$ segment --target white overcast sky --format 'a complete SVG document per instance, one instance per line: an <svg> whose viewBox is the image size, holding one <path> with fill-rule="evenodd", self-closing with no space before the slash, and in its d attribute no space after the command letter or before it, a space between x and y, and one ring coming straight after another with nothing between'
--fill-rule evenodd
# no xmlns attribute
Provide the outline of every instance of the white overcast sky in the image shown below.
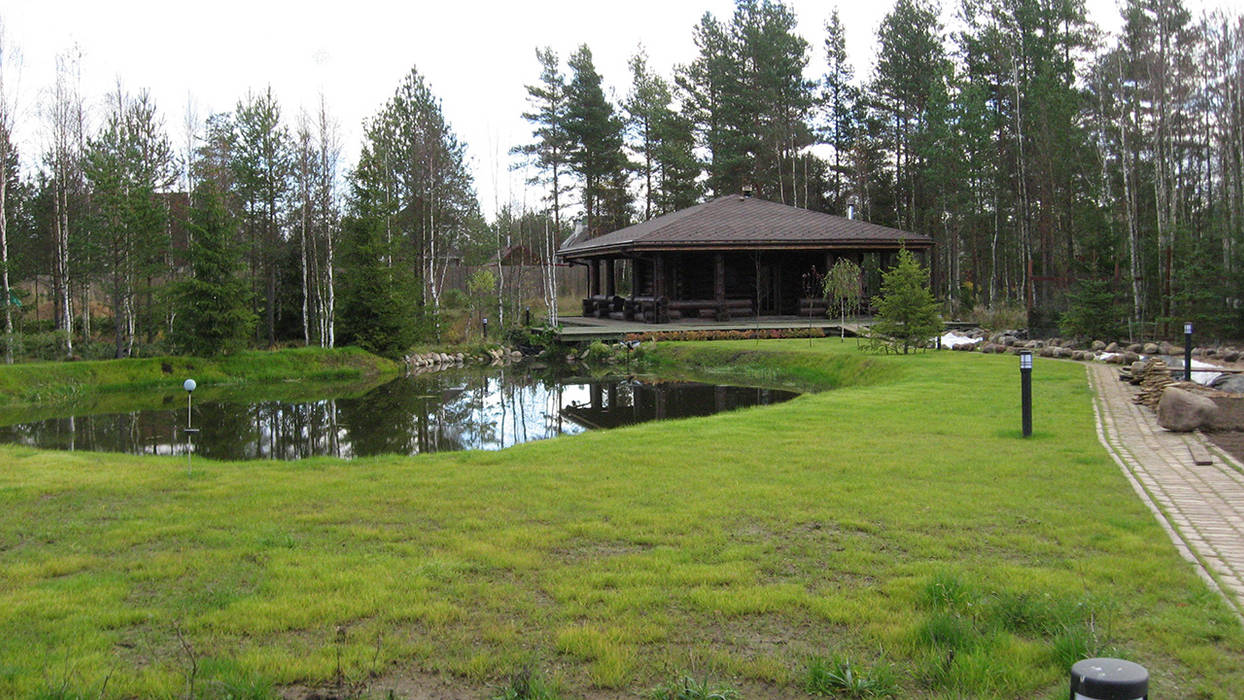
<svg viewBox="0 0 1244 700"><path fill-rule="evenodd" d="M536 0L504 2L469 0L378 2L373 0L288 2L219 0L199 4L174 0L2 0L0 14L9 43L21 51L19 148L26 164L41 147L38 108L54 78L55 56L77 45L82 52L82 90L98 124L103 96L120 82L127 91L149 88L162 112L176 148L185 149L184 123L189 100L200 119L212 113L231 110L248 90L261 91L271 84L291 125L299 109L314 110L322 92L343 131L345 163L352 164L359 148L362 121L375 113L413 66L425 76L457 135L467 143L483 211L491 217L496 202L523 201L523 175L509 173L509 147L530 140L530 128L520 117L527 104L524 86L539 77L534 47L550 45L563 59L581 43L588 44L609 89L620 99L629 87L628 59L642 42L654 69L669 77L673 66L695 58L692 29L706 11L728 20L734 0ZM823 73L823 24L836 6L847 28L848 50L859 79L870 71L877 27L894 0L793 0L801 34L813 46L809 77ZM1108 32L1120 25L1115 0L1089 0L1090 16ZM1241 0L1187 0L1191 8L1226 6Z"/></svg>

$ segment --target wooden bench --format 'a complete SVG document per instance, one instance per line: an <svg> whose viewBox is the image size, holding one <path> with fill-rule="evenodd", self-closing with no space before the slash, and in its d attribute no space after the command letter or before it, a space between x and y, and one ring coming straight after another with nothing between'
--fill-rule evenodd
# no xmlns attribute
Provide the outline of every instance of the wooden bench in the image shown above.
<svg viewBox="0 0 1244 700"><path fill-rule="evenodd" d="M666 297L636 296L624 301L623 312L625 320L636 320L648 323L668 323L670 319L669 302Z"/></svg>
<svg viewBox="0 0 1244 700"><path fill-rule="evenodd" d="M829 306L826 299L813 297L811 298L805 297L799 299L799 315L804 316L812 315L815 316L826 316Z"/></svg>
<svg viewBox="0 0 1244 700"><path fill-rule="evenodd" d="M728 321L732 314L742 313L749 316L753 307L750 299L727 299L720 303L715 300L699 300L677 300L669 302L669 309L671 318L693 317L708 316L719 321Z"/></svg>
<svg viewBox="0 0 1244 700"><path fill-rule="evenodd" d="M611 297L603 295L596 295L583 300L582 309L584 316L595 316L599 318L604 318L611 317L615 313L622 313L624 309L624 304L626 300L622 297L618 296Z"/></svg>

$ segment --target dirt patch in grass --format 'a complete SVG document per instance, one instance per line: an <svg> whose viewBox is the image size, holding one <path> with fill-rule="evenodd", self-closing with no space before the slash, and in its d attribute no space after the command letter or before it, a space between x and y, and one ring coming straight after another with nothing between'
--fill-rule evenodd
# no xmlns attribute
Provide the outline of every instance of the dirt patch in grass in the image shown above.
<svg viewBox="0 0 1244 700"><path fill-rule="evenodd" d="M339 686L331 684L323 687L295 685L279 689L279 696L288 700L331 700L362 697L393 697L411 700L458 700L462 698L482 698L491 696L488 686L469 682L463 679L439 674L425 673L412 669L392 670L384 675L367 681L363 686L346 684Z"/></svg>

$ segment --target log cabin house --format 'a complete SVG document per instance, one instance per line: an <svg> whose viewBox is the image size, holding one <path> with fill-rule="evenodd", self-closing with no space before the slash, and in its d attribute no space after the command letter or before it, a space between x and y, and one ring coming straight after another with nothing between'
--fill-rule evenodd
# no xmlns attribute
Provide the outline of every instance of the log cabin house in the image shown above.
<svg viewBox="0 0 1244 700"><path fill-rule="evenodd" d="M589 294L583 301L583 315L660 324L682 318L710 317L720 321L759 316L825 315L826 304L819 290L819 278L840 258L850 258L862 267L869 256L879 269L889 269L897 252L905 247L922 259L933 244L929 237L863 221L801 209L745 195L721 197L590 239L572 235L557 253L561 261L586 266ZM865 288L865 298L879 290Z"/></svg>

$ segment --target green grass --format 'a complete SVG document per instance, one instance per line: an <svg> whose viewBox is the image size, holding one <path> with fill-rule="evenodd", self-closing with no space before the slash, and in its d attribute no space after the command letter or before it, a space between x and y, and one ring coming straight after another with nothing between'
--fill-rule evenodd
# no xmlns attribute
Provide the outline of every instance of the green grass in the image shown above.
<svg viewBox="0 0 1244 700"><path fill-rule="evenodd" d="M198 462L188 477L183 460L0 447L0 696L185 696L193 658L198 660L197 694L228 686L258 697L286 685L370 684L376 693L413 674L445 674L468 688L496 687L522 668L557 679L563 695L640 693L670 678L670 669L694 669L694 678L719 678L748 698L802 693L809 658L841 658L888 665L899 697L1065 697L1068 660L1086 652L1107 651L1149 667L1154 697L1227 697L1244 683L1244 631L1228 609L1187 567L1097 441L1083 366L1040 360L1034 373L1035 435L1021 439L1015 358L950 352L900 357L863 356L852 344L830 339L662 345L658 362L680 364L688 374L722 374L730 363L748 380L776 385L839 387L773 406L528 444L500 452L289 462Z"/></svg>
<svg viewBox="0 0 1244 700"><path fill-rule="evenodd" d="M281 382L304 382L331 383L354 382L379 376L394 376L398 370L397 364L355 348L326 349L299 348L277 351L251 351L213 358L165 357L76 362L42 362L0 366L0 409L90 404L94 402L108 403L108 395L123 392L151 391L169 395L180 394L183 380L193 377L204 392L225 391L232 387Z"/></svg>

